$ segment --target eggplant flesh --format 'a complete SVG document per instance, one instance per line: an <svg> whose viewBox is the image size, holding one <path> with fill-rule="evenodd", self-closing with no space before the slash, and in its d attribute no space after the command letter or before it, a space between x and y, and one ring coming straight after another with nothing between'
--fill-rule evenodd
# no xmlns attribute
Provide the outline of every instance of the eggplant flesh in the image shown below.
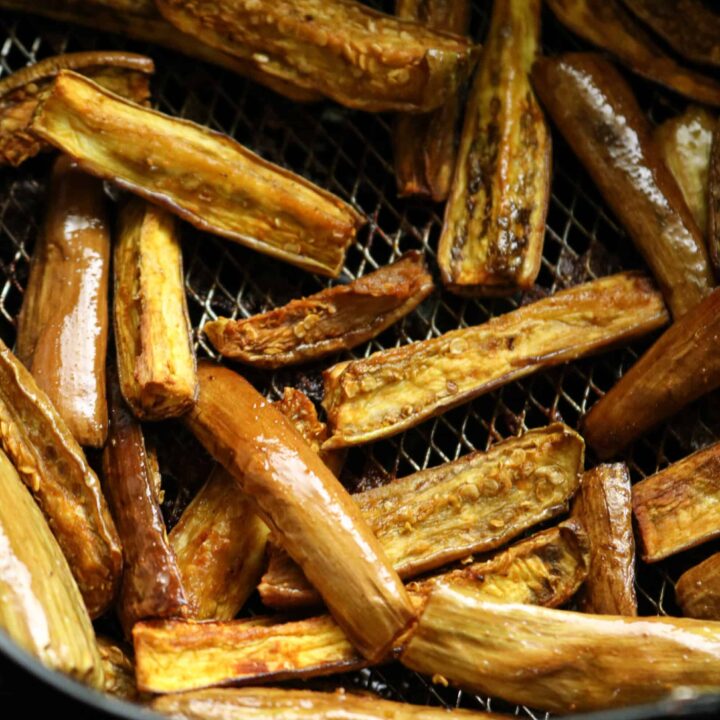
<svg viewBox="0 0 720 720"><path fill-rule="evenodd" d="M676 598L684 616L700 619L711 620L720 620L720 553L715 553L702 562L683 573L675 585Z"/></svg>
<svg viewBox="0 0 720 720"><path fill-rule="evenodd" d="M720 118L715 120L711 144L708 174L707 200L708 208L708 242L709 250L717 271L720 275Z"/></svg>

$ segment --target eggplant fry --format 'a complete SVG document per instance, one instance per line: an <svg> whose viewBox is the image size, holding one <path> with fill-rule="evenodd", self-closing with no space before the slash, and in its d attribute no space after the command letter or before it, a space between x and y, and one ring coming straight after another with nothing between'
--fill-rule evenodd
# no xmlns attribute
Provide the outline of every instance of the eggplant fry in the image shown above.
<svg viewBox="0 0 720 720"><path fill-rule="evenodd" d="M429 197L436 202L445 201L448 195L456 161L456 135L458 120L461 114L460 92L456 92L448 98L444 105L434 111L420 115L402 114L396 116L393 131L393 152L398 194L402 197L416 195ZM418 21L433 29L467 36L470 28L471 0L396 0L395 13L400 19Z"/></svg>
<svg viewBox="0 0 720 720"><path fill-rule="evenodd" d="M21 311L18 318L17 357L29 369L38 385L44 391L80 445L102 447L107 436L108 416L106 393L106 364L108 329L108 291L110 268L110 232L102 183L80 171L67 156L59 156L53 167L46 218L35 245Z"/></svg>
<svg viewBox="0 0 720 720"><path fill-rule="evenodd" d="M709 620L720 620L720 553L716 553L697 565L686 571L678 580L675 586L676 599L682 610L683 616Z"/></svg>
<svg viewBox="0 0 720 720"><path fill-rule="evenodd" d="M402 662L411 669L434 676L475 693L489 694L512 703L555 712L576 712L649 702L661 698L680 686L701 690L720 686L720 630L711 623L681 618L659 617L634 618L588 614L526 605L491 602L480 599L471 591L440 585L433 591L401 656Z"/></svg>
<svg viewBox="0 0 720 720"><path fill-rule="evenodd" d="M182 32L224 52L254 64L257 71L331 98L349 107L373 112L394 111L428 111L437 108L457 92L471 68L476 56L476 48L465 38L435 31L418 23L397 19L353 0L276 0L270 3L259 3L249 0L157 0L157 6L162 15Z"/></svg>
<svg viewBox="0 0 720 720"><path fill-rule="evenodd" d="M540 268L550 188L551 140L548 127L530 84L529 74L537 53L540 33L540 0L508 0L494 3L490 26L466 109L457 163L438 248L438 260L443 282L451 292L474 295L503 295L532 288Z"/></svg>
<svg viewBox="0 0 720 720"><path fill-rule="evenodd" d="M137 417L144 420L158 420L181 415L191 407L197 395L196 360L192 345L192 332L187 308L179 233L175 218L165 211L134 197L121 209L117 239L114 250L114 325L119 377L123 396Z"/></svg>
<svg viewBox="0 0 720 720"><path fill-rule="evenodd" d="M574 287L492 319L482 325L451 331L439 337L393 349L377 352L367 358L338 364L324 372L325 396L323 401L332 435L323 447L333 448L360 444L390 436L510 382L547 367L570 361L630 341L662 326L669 320L661 297L647 277L636 273L622 273Z"/></svg>
<svg viewBox="0 0 720 720"><path fill-rule="evenodd" d="M0 80L0 165L17 166L42 151L52 148L28 130L35 110L47 95L55 76L63 69L70 69L92 78L95 82L113 92L139 103L146 103L150 97L149 77L154 71L153 61L145 56L119 51L96 51L75 53L51 57L24 68Z"/></svg>
<svg viewBox="0 0 720 720"><path fill-rule="evenodd" d="M264 160L230 138L185 120L174 118L124 100L74 73L63 70L58 76L47 98L34 117L32 130L77 160L84 170L116 184L168 209L202 230L209 231L319 274L337 277L347 249L363 219L352 207L301 177Z"/></svg>
<svg viewBox="0 0 720 720"><path fill-rule="evenodd" d="M0 551L2 558L0 565L0 628L21 647L35 656L45 665L98 688L103 688L104 675L92 625L78 588L66 561L42 514L22 483L15 469L4 452L0 451Z"/></svg>
<svg viewBox="0 0 720 720"><path fill-rule="evenodd" d="M646 562L652 563L705 542L720 535L720 492L717 479L720 474L720 442L693 454L634 485L632 489L632 505L643 547L642 559Z"/></svg>
<svg viewBox="0 0 720 720"><path fill-rule="evenodd" d="M711 145L710 158L708 172L708 242L709 250L717 271L720 276L720 117L715 122Z"/></svg>
<svg viewBox="0 0 720 720"><path fill-rule="evenodd" d="M342 350L350 349L371 339L412 311L433 291L433 283L421 253L415 251L405 255L395 263L381 268L346 285L338 285L268 312L240 320L220 318L205 325L204 330L214 346L222 355L256 367L275 368L311 361Z"/></svg>
<svg viewBox="0 0 720 720"><path fill-rule="evenodd" d="M653 140L649 122L641 110L628 84L611 63L599 55L588 53L573 53L556 57L539 59L533 69L534 85L544 105L574 151L583 163L605 199L622 223L654 274L673 315L676 320L701 301L715 285L705 244L677 185L662 159Z"/></svg>
<svg viewBox="0 0 720 720"><path fill-rule="evenodd" d="M609 52L633 72L697 102L716 106L720 105L720 83L714 79L680 65L658 45L640 22L620 4L619 0L547 0L548 5L561 23L583 39Z"/></svg>
<svg viewBox="0 0 720 720"><path fill-rule="evenodd" d="M133 662L120 645L113 640L103 637L97 637L97 643L104 673L104 683L103 688L104 692L119 698L133 701L138 700L138 693L135 678L135 670Z"/></svg>

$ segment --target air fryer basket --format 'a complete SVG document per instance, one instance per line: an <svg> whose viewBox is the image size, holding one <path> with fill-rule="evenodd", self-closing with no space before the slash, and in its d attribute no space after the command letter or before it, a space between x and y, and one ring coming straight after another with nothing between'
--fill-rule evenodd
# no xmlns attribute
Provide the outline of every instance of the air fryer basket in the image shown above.
<svg viewBox="0 0 720 720"><path fill-rule="evenodd" d="M369 221L348 253L341 281L349 281L391 261L409 249L422 249L434 271L437 240L442 220L442 207L419 199L397 199L390 141L392 117L351 111L329 102L312 105L297 105L231 73L158 48L31 16L4 12L0 18L0 69L2 76L47 56L80 50L122 48L147 53L157 61L153 95L158 109L229 134L261 155L304 176L351 202ZM550 370L512 384L388 440L350 451L342 480L353 491L441 463L523 431L559 419L575 427L583 414L618 379L649 341ZM494 300L461 298L437 291L413 315L344 357L363 357L377 350L431 337L452 329L478 323L557 290L622 269L643 267L627 236L607 210L596 189L561 138L554 132L554 170L542 269L535 288L521 297ZM183 241L187 293L198 355L215 356L200 330L205 322L219 315L244 317L321 289L329 282L185 225ZM12 346L33 244L42 214L50 160L44 155L16 169L0 168L0 337ZM423 677L395 664L314 682L310 686L371 690L384 697L411 702L510 712L529 718L546 717L544 713L434 685ZM720 426L717 396L712 394L633 445L625 455L635 481L713 441ZM207 470L208 460L200 449L189 443L198 462L188 462L188 438L177 423L151 430L162 440L167 499L164 510L172 523ZM640 565L636 581L641 615L676 613L673 588L680 571L720 548L713 543L652 567ZM259 389L276 398L286 385L299 387L317 401L321 398L320 371L334 361L270 373L240 369ZM632 78L642 105L655 122L676 113L685 101ZM698 703L666 702L651 710L626 710L606 715L613 718L654 717L708 711L708 699ZM545 13L543 35L546 53L580 48L581 44ZM0 652L47 683L50 673L15 650L0 635ZM490 4L487 0L475 0L472 36L483 39ZM98 696L57 675L51 684L92 705ZM135 718L134 709L113 703L115 713ZM391 2L374 3L391 12Z"/></svg>

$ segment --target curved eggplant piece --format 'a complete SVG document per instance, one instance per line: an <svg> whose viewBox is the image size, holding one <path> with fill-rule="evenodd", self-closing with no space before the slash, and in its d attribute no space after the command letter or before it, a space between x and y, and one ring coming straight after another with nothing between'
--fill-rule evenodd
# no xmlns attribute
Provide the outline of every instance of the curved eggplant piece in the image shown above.
<svg viewBox="0 0 720 720"><path fill-rule="evenodd" d="M708 244L711 256L719 273L720 273L720 118L715 123L712 139L708 175Z"/></svg>
<svg viewBox="0 0 720 720"><path fill-rule="evenodd" d="M116 184L170 210L195 226L320 274L337 277L343 262L346 248L354 239L362 218L352 207L301 177L264 160L230 138L185 120L177 119L123 100L75 73L63 71L58 76L47 99L34 117L31 130L75 158L84 170Z"/></svg>
<svg viewBox="0 0 720 720"><path fill-rule="evenodd" d="M135 678L135 668L133 662L123 648L113 640L105 637L98 637L97 642L105 678L103 688L106 693L127 700L138 700L138 693Z"/></svg>
<svg viewBox="0 0 720 720"><path fill-rule="evenodd" d="M708 620L720 620L720 553L715 553L704 561L686 571L678 580L675 585L676 598L684 616L689 617Z"/></svg>
<svg viewBox="0 0 720 720"><path fill-rule="evenodd" d="M452 292L474 295L503 295L532 288L540 269L550 188L551 142L549 129L530 84L529 74L537 53L540 34L540 0L508 0L494 3L490 27L466 109L457 163L438 247L438 260L443 282Z"/></svg>

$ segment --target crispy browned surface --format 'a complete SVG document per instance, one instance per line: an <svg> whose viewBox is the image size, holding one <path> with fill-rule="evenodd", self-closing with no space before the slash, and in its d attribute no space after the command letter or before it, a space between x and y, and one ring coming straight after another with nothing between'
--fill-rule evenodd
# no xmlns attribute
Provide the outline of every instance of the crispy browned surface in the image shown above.
<svg viewBox="0 0 720 720"><path fill-rule="evenodd" d="M717 272L720 273L720 119L716 119L711 144L710 159L708 173L708 186L707 190L708 196L708 246Z"/></svg>
<svg viewBox="0 0 720 720"><path fill-rule="evenodd" d="M682 610L684 616L709 620L720 620L720 552L712 555L704 561L686 571L678 580L675 585L676 599Z"/></svg>
<svg viewBox="0 0 720 720"><path fill-rule="evenodd" d="M112 91L140 103L146 102L149 97L149 75L154 72L153 62L149 57L118 51L74 53L47 58L0 80L0 165L11 165L16 166L50 146L28 130L36 108L47 94L55 76L63 68L74 69Z"/></svg>
<svg viewBox="0 0 720 720"><path fill-rule="evenodd" d="M611 63L599 55L588 53L573 53L556 57L539 59L533 70L534 85L544 105L574 151L583 163L607 202L620 220L652 270L675 320L703 300L715 284L705 244L674 178L666 167L654 142L648 119L641 111L629 85Z"/></svg>
<svg viewBox="0 0 720 720"><path fill-rule="evenodd" d="M291 423L240 376L226 368L203 362L198 369L200 388L198 402L186 418L189 427L212 455L225 466L245 493L254 499L258 514L268 524L277 540L301 567L323 598L333 616L360 652L370 660L381 658L415 618L412 606L399 578L363 518L360 510L334 476L307 444Z"/></svg>
<svg viewBox="0 0 720 720"><path fill-rule="evenodd" d="M540 0L508 0L494 3L490 26L467 105L457 162L438 250L438 262L444 283L451 291L463 294L500 295L531 288L540 268L550 187L551 141L548 127L530 84L529 73L537 54L540 32Z"/></svg>
<svg viewBox="0 0 720 720"><path fill-rule="evenodd" d="M108 290L110 267L110 232L102 183L78 170L67 156L61 156L54 164L44 225L36 242L22 308L18 317L17 356L31 372L39 387L44 390L79 444L102 448L107 435L106 362L108 330Z"/></svg>
<svg viewBox="0 0 720 720"><path fill-rule="evenodd" d="M163 16L181 31L225 52L253 64L256 70L269 76L327 96L347 106L370 111L427 111L438 107L454 94L468 73L476 53L470 42L463 38L431 30L421 24L397 19L352 0L278 0L260 5L252 0L157 0L157 6Z"/></svg>
<svg viewBox="0 0 720 720"><path fill-rule="evenodd" d="M717 537L720 533L720 488L717 481L720 476L720 442L695 453L634 485L632 489L632 504L643 548L643 561L654 562Z"/></svg>
<svg viewBox="0 0 720 720"><path fill-rule="evenodd" d="M134 664L123 648L113 640L103 637L98 637L97 642L105 678L103 688L105 692L120 698L130 700L138 700L138 693L135 680L135 671Z"/></svg>
<svg viewBox="0 0 720 720"><path fill-rule="evenodd" d="M555 424L497 444L487 452L475 452L450 463L426 470L352 496L400 577L409 578L455 560L499 547L528 528L564 511L569 500L577 489L584 461L584 444L581 437L565 425ZM259 587L264 603L273 607L297 607L319 602L319 598L298 567L287 555L274 552L268 569Z"/></svg>
<svg viewBox="0 0 720 720"><path fill-rule="evenodd" d="M204 330L215 347L222 355L257 367L274 368L310 361L366 342L415 309L433 291L433 283L421 253L412 251L393 264L381 268L348 284L335 286L262 314L239 320L220 318L205 325Z"/></svg>
<svg viewBox="0 0 720 720"><path fill-rule="evenodd" d="M447 198L455 165L456 151L456 130L461 108L459 92L454 92L442 106L434 111L420 115L402 114L396 118L393 133L393 144L395 171L399 196L418 195L428 196L438 203ZM396 0L395 14L402 19L417 21L434 29L466 36L469 32L471 5L470 0Z"/></svg>
<svg viewBox="0 0 720 720"><path fill-rule="evenodd" d="M560 21L579 36L614 55L619 61L638 74L698 102L713 105L720 105L720 83L714 79L680 65L659 46L641 24L616 0L547 0L548 4Z"/></svg>
<svg viewBox="0 0 720 720"><path fill-rule="evenodd" d="M191 407L197 395L197 373L185 292L181 249L177 222L171 214L138 198L133 198L121 209L114 251L114 327L119 375L123 395L137 417L146 420L158 420L181 415Z"/></svg>
<svg viewBox="0 0 720 720"><path fill-rule="evenodd" d="M583 526L588 537L590 549L590 568L581 599L581 607L586 612L609 615L637 616L637 601L634 584L635 576L635 546L632 523L631 483L627 466L623 463L598 465L583 475L580 491L574 505L573 514Z"/></svg>
<svg viewBox="0 0 720 720"><path fill-rule="evenodd" d="M360 444L395 434L502 385L546 367L569 361L636 338L662 326L668 318L662 299L647 277L635 273L622 273L571 288L493 319L482 325L451 331L439 337L398 348L377 352L367 358L335 365L324 373L325 391L324 404L332 434L325 447L339 447Z"/></svg>
<svg viewBox="0 0 720 720"><path fill-rule="evenodd" d="M185 120L174 118L132 103L110 93L75 73L63 71L58 76L47 99L34 117L32 130L76 159L85 170L115 183L165 207L196 226L320 274L337 276L347 247L352 241L363 219L352 207L301 177L264 160L230 138Z"/></svg>

